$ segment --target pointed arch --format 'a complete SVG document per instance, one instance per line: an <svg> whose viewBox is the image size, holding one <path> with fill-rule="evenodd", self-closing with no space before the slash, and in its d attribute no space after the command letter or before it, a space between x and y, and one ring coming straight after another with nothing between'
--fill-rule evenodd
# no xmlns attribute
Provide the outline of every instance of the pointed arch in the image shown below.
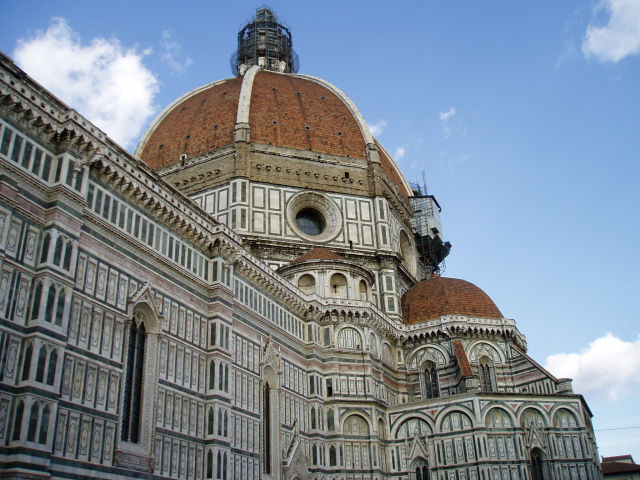
<svg viewBox="0 0 640 480"><path fill-rule="evenodd" d="M43 408L42 416L40 422L40 426L38 438L38 443L42 444L46 444L47 442L50 413L51 410L49 405L47 403Z"/></svg>
<svg viewBox="0 0 640 480"><path fill-rule="evenodd" d="M31 342L28 342L25 348L23 360L23 365L21 381L25 381L29 378L32 358L33 350L33 346Z"/></svg>
<svg viewBox="0 0 640 480"><path fill-rule="evenodd" d="M129 320L126 326L123 362L124 372L121 393L121 430L119 449L129 454L117 457L116 465L131 468L127 460L130 454L144 461L144 471L152 471L151 455L155 426L157 372L158 352L158 335L161 329L162 320L148 281L133 296L129 302Z"/></svg>
<svg viewBox="0 0 640 480"><path fill-rule="evenodd" d="M64 288L60 288L58 294L58 299L56 305L55 317L54 321L55 325L60 326L62 325L64 314L66 297Z"/></svg>
<svg viewBox="0 0 640 480"><path fill-rule="evenodd" d="M57 364L57 349L52 348L49 357L48 369L47 373L46 382L47 385L53 386L55 381L55 375Z"/></svg>
<svg viewBox="0 0 640 480"><path fill-rule="evenodd" d="M44 378L44 374L46 361L47 357L47 349L45 345L41 345L38 356L36 372L35 380L38 382L43 382Z"/></svg>
<svg viewBox="0 0 640 480"><path fill-rule="evenodd" d="M436 398L440 396L440 392L439 377L437 366L434 362L428 361L423 364L422 370L425 398L429 399Z"/></svg>
<svg viewBox="0 0 640 480"><path fill-rule="evenodd" d="M40 405L38 401L33 402L31 407L30 412L28 423L27 437L27 441L35 442L38 419L40 415Z"/></svg>
<svg viewBox="0 0 640 480"><path fill-rule="evenodd" d="M24 400L18 400L15 411L13 431L12 440L15 441L20 440L22 428L22 423L24 411Z"/></svg>

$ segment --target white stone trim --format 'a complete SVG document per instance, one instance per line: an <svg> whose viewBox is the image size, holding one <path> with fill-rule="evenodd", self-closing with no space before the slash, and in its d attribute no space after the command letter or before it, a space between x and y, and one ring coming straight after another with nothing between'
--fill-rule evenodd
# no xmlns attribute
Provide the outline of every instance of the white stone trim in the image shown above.
<svg viewBox="0 0 640 480"><path fill-rule="evenodd" d="M255 65L245 72L239 96L236 122L237 124L244 123L249 123L249 116L253 82L257 73L261 70L259 66Z"/></svg>

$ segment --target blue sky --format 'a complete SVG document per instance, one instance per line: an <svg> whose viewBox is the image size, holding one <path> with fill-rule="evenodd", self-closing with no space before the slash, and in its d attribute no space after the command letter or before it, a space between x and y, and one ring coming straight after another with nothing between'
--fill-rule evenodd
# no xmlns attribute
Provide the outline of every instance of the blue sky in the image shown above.
<svg viewBox="0 0 640 480"><path fill-rule="evenodd" d="M424 170L430 191L441 203L444 235L454 245L444 275L468 279L487 291L506 317L514 318L528 339L530 355L557 374L574 378L574 391L584 394L593 412L601 455L632 454L640 461L640 317L640 256L637 251L640 228L640 164L640 0L525 1L458 2L273 1L270 5L293 32L294 46L300 57L300 72L325 78L350 96L410 181L421 181ZM206 2L5 2L0 47L30 74L132 151L144 128L160 110L183 93L215 80L230 77L229 58L235 47L237 32L260 5L247 2Z"/></svg>

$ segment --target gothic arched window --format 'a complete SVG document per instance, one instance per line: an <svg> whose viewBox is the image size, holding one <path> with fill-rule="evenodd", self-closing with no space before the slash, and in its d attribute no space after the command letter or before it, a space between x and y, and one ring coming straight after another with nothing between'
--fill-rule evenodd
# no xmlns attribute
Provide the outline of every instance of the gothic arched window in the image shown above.
<svg viewBox="0 0 640 480"><path fill-rule="evenodd" d="M24 410L24 402L20 400L16 408L14 420L14 426L12 440L16 441L20 439L21 434L22 422Z"/></svg>
<svg viewBox="0 0 640 480"><path fill-rule="evenodd" d="M329 465L332 466L336 466L337 461L336 458L336 450L335 446L331 446L329 450Z"/></svg>
<svg viewBox="0 0 640 480"><path fill-rule="evenodd" d="M63 267L64 269L69 270L71 261L72 251L72 244L69 240L66 245L65 250L63 263Z"/></svg>
<svg viewBox="0 0 640 480"><path fill-rule="evenodd" d="M333 409L329 408L327 411L327 426L330 431L334 430L335 428L334 413Z"/></svg>
<svg viewBox="0 0 640 480"><path fill-rule="evenodd" d="M479 366L479 370L480 382L481 390L487 392L492 392L497 390L496 386L495 371L493 361L486 356L480 357Z"/></svg>
<svg viewBox="0 0 640 480"><path fill-rule="evenodd" d="M33 442L35 441L36 432L38 419L40 412L40 407L38 402L34 402L31 407L28 426L27 435L27 440Z"/></svg>
<svg viewBox="0 0 640 480"><path fill-rule="evenodd" d="M210 361L209 370L209 389L213 390L214 388L215 390L215 363L212 359L212 361Z"/></svg>
<svg viewBox="0 0 640 480"><path fill-rule="evenodd" d="M52 386L54 385L56 368L57 364L57 349L52 349L49 357L48 372L47 370L46 384Z"/></svg>
<svg viewBox="0 0 640 480"><path fill-rule="evenodd" d="M436 398L440 396L439 383L439 378L437 368L434 362L427 362L425 366L424 372L425 394L425 398Z"/></svg>
<svg viewBox="0 0 640 480"><path fill-rule="evenodd" d="M40 263L43 263L47 261L50 241L50 237L49 233L46 233L43 239L42 249L41 254Z"/></svg>
<svg viewBox="0 0 640 480"><path fill-rule="evenodd" d="M125 379L123 405L121 439L133 443L138 443L139 437L142 397L144 355L146 335L145 327L143 322L137 323L135 317L130 326L127 350L126 378Z"/></svg>
<svg viewBox="0 0 640 480"><path fill-rule="evenodd" d="M41 346L38 357L37 367L35 380L38 382L43 382L46 359L47 355L47 351L45 346Z"/></svg>
<svg viewBox="0 0 640 480"><path fill-rule="evenodd" d="M313 406L311 406L310 416L311 424L311 429L316 429L316 414L315 407Z"/></svg>
<svg viewBox="0 0 640 480"><path fill-rule="evenodd" d="M22 379L23 381L28 379L30 372L33 348L31 343L29 343L26 348L25 351L23 363Z"/></svg>
<svg viewBox="0 0 640 480"><path fill-rule="evenodd" d="M264 437L265 443L264 450L265 454L264 463L264 469L266 474L271 474L271 410L270 387L269 383L265 383L263 397L263 412L264 430L265 434Z"/></svg>
<svg viewBox="0 0 640 480"><path fill-rule="evenodd" d="M65 297L65 292L62 287L59 292L58 298L55 315L55 325L60 326L62 325L63 315L64 315Z"/></svg>
<svg viewBox="0 0 640 480"><path fill-rule="evenodd" d="M206 474L206 478L212 478L213 476L213 454L211 450L209 450L207 454Z"/></svg>
<svg viewBox="0 0 640 480"><path fill-rule="evenodd" d="M214 411L212 407L209 407L208 411L207 422L207 431L208 435L213 435L214 431Z"/></svg>
<svg viewBox="0 0 640 480"><path fill-rule="evenodd" d="M43 409L42 415L40 423L40 428L38 442L42 444L46 444L47 440L48 429L50 413L50 409L49 405L45 405Z"/></svg>
<svg viewBox="0 0 640 480"><path fill-rule="evenodd" d="M55 303L55 299L56 293L55 287L51 284L48 291L47 300L45 310L45 321L51 322Z"/></svg>
<svg viewBox="0 0 640 480"><path fill-rule="evenodd" d="M62 251L63 244L62 237L58 236L57 240L55 245L53 262L55 265L59 265L60 263Z"/></svg>
<svg viewBox="0 0 640 480"><path fill-rule="evenodd" d="M32 320L37 318L39 314L40 309L40 305L42 293L42 283L38 282L35 288L33 298L31 317Z"/></svg>

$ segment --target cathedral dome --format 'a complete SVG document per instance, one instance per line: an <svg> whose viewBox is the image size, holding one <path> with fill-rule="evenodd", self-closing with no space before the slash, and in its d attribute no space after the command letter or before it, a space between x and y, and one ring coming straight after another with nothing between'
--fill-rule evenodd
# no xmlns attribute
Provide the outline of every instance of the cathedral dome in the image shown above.
<svg viewBox="0 0 640 480"><path fill-rule="evenodd" d="M479 318L491 318L500 319L504 317L489 296L475 285L465 280L441 277L434 277L422 281L408 290L402 298L402 311L405 324L413 324L439 318L446 315L461 315Z"/></svg>
<svg viewBox="0 0 640 480"><path fill-rule="evenodd" d="M318 154L314 158L326 155L340 163L351 163L368 159L368 149L378 149L381 168L405 199L411 195L410 187L392 158L372 136L364 119L350 99L336 87L321 79L304 75L271 71L253 66L241 76L208 84L188 93L171 104L156 118L142 138L135 152L151 168L158 169L177 163L183 158L201 157L214 151L234 144L234 133L238 128L249 127L249 142L270 146L281 147Z"/></svg>

